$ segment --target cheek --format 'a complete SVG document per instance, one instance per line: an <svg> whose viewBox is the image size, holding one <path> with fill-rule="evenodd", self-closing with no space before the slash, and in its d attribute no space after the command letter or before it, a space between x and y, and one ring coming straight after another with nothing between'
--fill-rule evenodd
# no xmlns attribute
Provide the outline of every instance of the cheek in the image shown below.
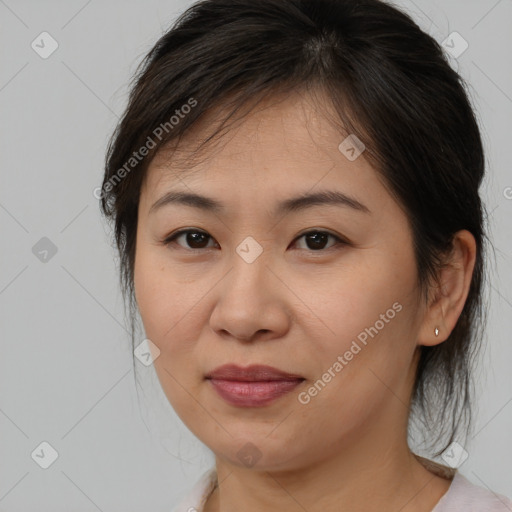
<svg viewBox="0 0 512 512"><path fill-rule="evenodd" d="M170 268L162 258L160 250L156 251L150 248L140 247L138 249L134 271L134 286L136 299L147 337L158 346L162 354L171 354L179 350L187 351L187 339L198 339L195 335L195 328L199 326L196 316L201 309L195 306L200 300L201 296L200 289L192 283L184 283L180 277L180 273L175 269Z"/></svg>
<svg viewBox="0 0 512 512"><path fill-rule="evenodd" d="M151 249L140 248L138 253L134 270L134 281L135 295L146 335L158 348L160 352L153 364L163 391L178 416L187 424L201 412L192 397L196 395L200 375L194 348L198 338L201 321L196 317L200 307L194 309L194 305L199 301L201 295L189 286L180 282L179 275L164 265L158 252Z"/></svg>
<svg viewBox="0 0 512 512"><path fill-rule="evenodd" d="M323 338L322 343L315 344L315 352L318 363L316 371L323 373L339 363L331 372L346 376L342 379L332 379L340 381L346 378L357 380L377 379L370 370L390 381L400 377L409 366L415 346L414 319L417 313L415 285L416 279L414 261L411 254L396 255L391 252L385 257L373 251L369 251L358 259L357 263L346 267L351 270L332 273L329 279L322 279L323 286L310 290L308 295L311 308L318 313L317 328L317 338ZM343 362L339 361L338 356L342 356ZM301 284L306 289L305 281Z"/></svg>
<svg viewBox="0 0 512 512"><path fill-rule="evenodd" d="M397 262L391 257L377 259L376 255L368 253L358 258L359 262L352 264L346 263L346 268L331 272L325 276L317 276L314 284L307 277L301 282L302 295L308 297L307 302L318 315L318 322L323 323L330 333L333 340L355 337L362 333L360 339L364 342L366 329L370 329L372 333L377 334L371 327L375 327L380 335L389 330L391 325L401 323L402 317L407 316L412 305L410 300L414 287L415 276L410 264L406 259L401 260L397 271Z"/></svg>

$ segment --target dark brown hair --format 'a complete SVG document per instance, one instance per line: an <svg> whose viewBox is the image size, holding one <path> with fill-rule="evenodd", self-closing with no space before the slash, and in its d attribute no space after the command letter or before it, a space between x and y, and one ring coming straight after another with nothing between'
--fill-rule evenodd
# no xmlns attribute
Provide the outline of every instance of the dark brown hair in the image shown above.
<svg viewBox="0 0 512 512"><path fill-rule="evenodd" d="M226 110L225 122L243 107L256 105L261 99L304 89L312 96L321 91L332 103L330 116L339 120L340 132L355 134L366 146L365 156L374 166L380 178L405 211L411 225L418 272L418 285L426 301L429 287L434 284L457 231L467 229L474 235L477 247L476 261L467 301L456 325L446 341L433 347L422 346L413 393L412 412L422 413L426 432L436 444L448 435L437 456L456 438L459 429L467 436L471 425L472 363L480 344L485 315L482 306L482 288L484 276L484 211L478 191L484 175L484 155L478 124L468 98L467 87L460 75L452 68L440 45L407 15L390 4L375 0L203 0L192 5L157 42L141 63L134 78L126 110L109 143L101 199L102 213L115 224L115 241L120 257L120 280L129 308L133 338L136 310L133 283L138 207L141 185L152 158L163 146L178 142L205 113L218 106ZM211 141L222 132L218 128L204 143Z"/></svg>

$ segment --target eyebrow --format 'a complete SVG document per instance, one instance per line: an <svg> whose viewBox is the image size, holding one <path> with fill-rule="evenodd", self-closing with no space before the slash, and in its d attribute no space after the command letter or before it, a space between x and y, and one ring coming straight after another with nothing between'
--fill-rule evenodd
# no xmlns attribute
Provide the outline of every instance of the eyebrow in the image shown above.
<svg viewBox="0 0 512 512"><path fill-rule="evenodd" d="M337 191L323 190L313 193L305 194L284 200L279 202L274 212L274 215L282 215L286 213L301 211L314 206L321 205L331 205L352 208L353 210L371 214L370 209L358 200L344 193ZM155 202L150 208L149 213L154 212L167 205L174 204L180 204L200 209L204 211L215 213L221 213L225 210L225 206L220 202L212 198L194 193L178 191L170 191Z"/></svg>

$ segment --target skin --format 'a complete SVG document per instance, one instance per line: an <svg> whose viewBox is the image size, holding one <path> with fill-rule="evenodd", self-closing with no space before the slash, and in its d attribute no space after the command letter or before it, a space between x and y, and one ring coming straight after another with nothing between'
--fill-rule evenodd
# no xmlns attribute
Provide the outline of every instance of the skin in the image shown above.
<svg viewBox="0 0 512 512"><path fill-rule="evenodd" d="M444 342L456 324L467 296L475 259L475 240L467 230L456 233L451 260L440 274L440 287L432 290L428 304L420 298L409 220L363 155L351 162L337 149L344 136L328 122L308 96L297 93L259 107L232 130L221 145L189 171L162 151L149 166L140 196L134 276L135 292L146 334L160 352L154 363L160 383L173 408L188 428L214 452L220 485L205 504L205 512L258 511L431 511L451 483L424 469L407 445L408 408L420 346ZM299 387L265 407L242 408L227 404L204 378L207 372L225 363L270 365L306 378ZM299 402L298 395L312 386L343 355L361 332L373 325L397 302L403 307L307 405ZM274 206L283 199L320 190L336 190L352 196L369 208L370 214L340 205L321 205L273 217ZM224 212L212 213L181 204L169 204L150 213L150 206L171 189L211 196L225 205ZM249 235L264 249L252 264L241 258L235 249ZM210 237L191 239L183 235L166 247L162 240L182 227L203 231ZM213 120L207 117L180 144L191 149ZM315 249L315 240L301 235L309 230L326 231L348 241L346 245L329 236ZM250 441L261 458L251 467L236 455Z"/></svg>

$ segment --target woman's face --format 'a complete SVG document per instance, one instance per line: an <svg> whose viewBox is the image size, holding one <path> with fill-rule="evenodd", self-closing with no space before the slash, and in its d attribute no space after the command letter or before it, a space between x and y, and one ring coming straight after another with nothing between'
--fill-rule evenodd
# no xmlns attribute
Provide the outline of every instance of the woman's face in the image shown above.
<svg viewBox="0 0 512 512"><path fill-rule="evenodd" d="M417 276L410 229L405 214L384 187L362 153L359 158L344 139L305 97L296 95L252 113L191 173L159 155L152 161L140 196L134 280L136 297L147 336L161 351L153 363L165 394L185 425L220 458L240 466L257 466L266 469L290 469L324 460L356 446L363 437L368 451L389 441L403 442L408 414L407 404L413 380L419 332L425 312L418 299ZM206 378L211 371L227 363L240 366L267 365L296 376L303 380L243 384ZM209 201L172 201L150 208L169 192L206 196ZM286 202L315 193L338 200ZM197 233L179 235L167 245L163 242L173 233L184 228Z"/></svg>

